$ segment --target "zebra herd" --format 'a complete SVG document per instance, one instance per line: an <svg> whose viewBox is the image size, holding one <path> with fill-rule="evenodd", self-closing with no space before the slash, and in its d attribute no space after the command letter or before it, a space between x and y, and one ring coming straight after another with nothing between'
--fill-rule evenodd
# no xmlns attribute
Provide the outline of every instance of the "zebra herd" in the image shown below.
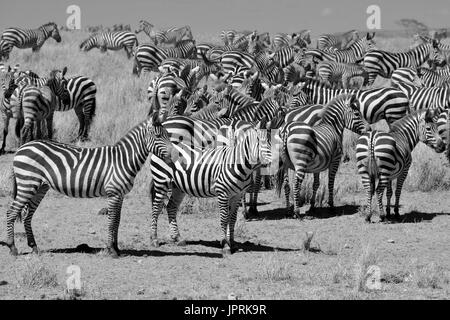
<svg viewBox="0 0 450 320"><path fill-rule="evenodd" d="M14 242L14 221L23 216L28 243L34 252L38 252L31 226L32 217L42 199L50 188L71 197L85 198L107 197L108 231L108 251L115 257L119 255L118 232L123 197L132 189L136 175L149 157L152 180L150 184L152 206L151 239L153 245L158 245L157 218L165 206L168 215L172 241L185 244L179 232L176 216L184 197L218 198L223 255L235 251L234 230L239 203L243 202L245 217L257 215L257 198L263 176L274 175L278 192L284 187L287 210L302 219L300 191L306 173L314 173L311 209L315 208L315 199L320 183L320 173L328 170L328 206L334 210L334 183L344 152L343 144L344 128L359 135L356 145L357 168L367 194L368 210L365 220L370 221L372 196L376 191L381 220L390 218L390 202L393 194L392 181L397 179L394 212L397 219L402 186L412 162L411 152L420 140L437 153L448 152L448 111L450 100L450 69L445 54L450 48L439 40L424 36L415 37L419 44L405 52L387 52L376 48L375 32L361 35L356 29L340 34L321 35L313 49L310 30L276 34L271 38L268 32L223 30L218 37L224 43L197 43L189 26L158 30L149 22L141 20L135 33L128 31L94 33L78 46L82 52L98 47L101 51L125 49L128 58L133 60L132 73L137 76L155 72L147 88L149 107L148 117L112 146L86 148L52 141L54 111L74 110L80 122L78 139L87 141L96 111L96 84L85 75L66 78L67 68L52 70L48 77L40 77L31 70L21 71L19 65L10 66L0 65L2 80L1 114L4 120L3 154L10 117L16 119L16 133L22 142L13 159L13 201L7 212L7 243L12 254L18 254ZM49 23L35 30L6 29L0 39L0 57L9 59L12 47L39 49L47 38L52 37L59 43L61 38L54 24ZM293 194L294 204L291 212L288 169L294 170ZM369 126L383 120L388 123L389 132L374 130ZM391 79L391 85L382 87L373 85L378 76ZM139 44L136 34L144 32L151 42ZM246 209L245 196L250 192L250 208ZM386 213L382 201L385 187L387 199Z"/></svg>

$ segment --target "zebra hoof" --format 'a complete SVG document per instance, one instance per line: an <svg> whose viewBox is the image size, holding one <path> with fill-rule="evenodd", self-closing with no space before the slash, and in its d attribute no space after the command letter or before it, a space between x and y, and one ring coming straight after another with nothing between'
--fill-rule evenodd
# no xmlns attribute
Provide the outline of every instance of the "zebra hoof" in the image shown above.
<svg viewBox="0 0 450 320"><path fill-rule="evenodd" d="M108 210L107 208L103 208L99 210L98 215L106 215L108 214Z"/></svg>
<svg viewBox="0 0 450 320"><path fill-rule="evenodd" d="M153 247L160 247L161 244L159 240L157 239L151 239L150 245Z"/></svg>
<svg viewBox="0 0 450 320"><path fill-rule="evenodd" d="M18 251L17 249L14 245L10 247L10 255L14 256L18 256Z"/></svg>
<svg viewBox="0 0 450 320"><path fill-rule="evenodd" d="M119 258L119 250L113 249L115 248L108 248L108 253L110 257L115 259Z"/></svg>
<svg viewBox="0 0 450 320"><path fill-rule="evenodd" d="M369 215L368 214L365 218L365 222L370 223L371 223L371 216Z"/></svg>
<svg viewBox="0 0 450 320"><path fill-rule="evenodd" d="M32 246L32 253L38 255L40 254L40 251L36 245L34 246Z"/></svg>

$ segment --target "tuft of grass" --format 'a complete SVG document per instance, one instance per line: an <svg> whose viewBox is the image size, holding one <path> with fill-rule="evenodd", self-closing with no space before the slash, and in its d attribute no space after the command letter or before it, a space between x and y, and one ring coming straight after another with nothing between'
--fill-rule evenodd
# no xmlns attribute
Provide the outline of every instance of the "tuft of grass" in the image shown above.
<svg viewBox="0 0 450 320"><path fill-rule="evenodd" d="M236 222L234 232L235 237L243 240L250 239L249 232L247 227L247 223L245 219L241 216Z"/></svg>
<svg viewBox="0 0 450 320"><path fill-rule="evenodd" d="M20 261L17 267L18 271L18 282L22 285L26 287L36 289L56 287L58 286L58 281L56 272L39 258L39 257L32 255L33 256L27 257Z"/></svg>
<svg viewBox="0 0 450 320"><path fill-rule="evenodd" d="M377 263L378 258L376 252L372 249L370 245L367 245L363 250L356 267L356 278L355 276L356 284L355 288L359 292L371 291L368 285L370 278L373 274L376 278L376 274L374 274ZM375 277L375 281L377 280Z"/></svg>
<svg viewBox="0 0 450 320"><path fill-rule="evenodd" d="M257 274L257 279L264 280L274 282L290 280L293 278L291 265L288 263L280 261L277 257L277 255L270 255L268 259L263 262L261 267Z"/></svg>
<svg viewBox="0 0 450 320"><path fill-rule="evenodd" d="M306 236L303 241L302 244L302 249L305 251L311 251L311 243L315 233L313 232L306 232Z"/></svg>
<svg viewBox="0 0 450 320"><path fill-rule="evenodd" d="M445 271L443 267L439 266L434 263L431 263L426 265L418 266L415 273L415 278L417 286L421 288L442 289L444 286L448 286L450 281L448 276Z"/></svg>

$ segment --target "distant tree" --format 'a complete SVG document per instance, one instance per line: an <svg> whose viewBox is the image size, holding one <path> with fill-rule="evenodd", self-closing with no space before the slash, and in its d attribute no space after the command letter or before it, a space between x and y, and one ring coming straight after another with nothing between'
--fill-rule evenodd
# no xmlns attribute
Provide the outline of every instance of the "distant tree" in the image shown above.
<svg viewBox="0 0 450 320"><path fill-rule="evenodd" d="M409 35L418 34L416 33L423 35L428 35L429 32L429 28L423 23L415 19L413 19L405 18L398 21L396 23L401 26L405 28L409 34Z"/></svg>

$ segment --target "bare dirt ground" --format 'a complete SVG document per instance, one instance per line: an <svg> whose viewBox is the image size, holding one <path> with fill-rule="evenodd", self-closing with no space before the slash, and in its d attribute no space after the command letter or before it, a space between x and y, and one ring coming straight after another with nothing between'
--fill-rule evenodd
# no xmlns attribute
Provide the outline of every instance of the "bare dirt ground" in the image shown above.
<svg viewBox="0 0 450 320"><path fill-rule="evenodd" d="M215 199L195 201L192 214L181 214L178 219L181 234L189 243L185 246L178 246L168 243L156 248L150 246L150 202L147 196L132 194L124 200L119 238L122 257L113 260L102 251L106 243L107 217L96 214L107 202L103 199L72 199L50 192L41 204L33 220L36 241L43 252L40 256L30 255L22 224L16 224L16 240L20 254L17 258L10 256L8 247L0 246L0 299L66 299L71 297L65 292L68 266L75 265L81 268L82 299L226 299L232 293L240 299L449 299L450 245L450 199L447 192L425 193L403 193L402 222L393 224L365 223L359 212L359 205L365 203L365 195L361 193L343 195L337 202L337 214L333 214L325 208L318 210L313 219L302 221L284 217L283 202L272 190L264 190L260 199L261 218L245 222L240 214L237 224L236 237L239 250L230 257L222 258L219 243L220 238L219 221ZM365 284L365 276L371 264L379 267L381 288L370 290ZM0 198L0 239L5 240L6 213L9 196L5 192ZM159 220L159 236L166 241L169 237L167 217L163 214ZM310 250L304 250L305 232L314 232ZM12 156L2 157L2 174L7 174L6 163L10 163Z"/></svg>

